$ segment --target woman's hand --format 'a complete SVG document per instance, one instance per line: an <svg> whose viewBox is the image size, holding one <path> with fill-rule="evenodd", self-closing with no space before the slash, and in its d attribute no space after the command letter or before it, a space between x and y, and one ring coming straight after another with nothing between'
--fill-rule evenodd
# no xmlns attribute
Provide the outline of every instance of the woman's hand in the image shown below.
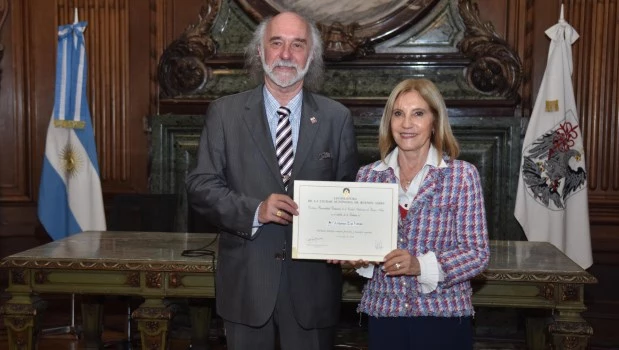
<svg viewBox="0 0 619 350"><path fill-rule="evenodd" d="M384 261L382 268L386 273L387 275L392 276L412 275L414 276L420 274L420 268L418 259L410 254L407 250L401 249L395 249L385 256Z"/></svg>

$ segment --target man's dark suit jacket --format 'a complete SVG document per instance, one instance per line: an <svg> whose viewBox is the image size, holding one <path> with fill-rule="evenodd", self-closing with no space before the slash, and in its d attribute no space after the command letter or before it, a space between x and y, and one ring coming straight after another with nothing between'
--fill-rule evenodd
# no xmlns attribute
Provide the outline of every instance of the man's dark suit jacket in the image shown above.
<svg viewBox="0 0 619 350"><path fill-rule="evenodd" d="M296 318L303 328L317 328L333 326L338 322L341 294L341 268L322 261L290 260L292 225L264 224L252 237L251 232L255 213L259 203L273 193L289 194L294 200L293 181L285 191L280 173L273 143L266 116L262 85L252 90L218 99L209 106L200 140L196 168L187 176L187 187L190 204L196 211L221 229L216 276L216 308L221 317L228 321L254 326L261 326L267 322L275 307L282 267L288 267L289 289ZM292 179L324 181L354 181L358 167L358 155L351 112L340 103L304 90L299 134L292 172ZM278 259L285 244L288 255L286 263Z"/></svg>

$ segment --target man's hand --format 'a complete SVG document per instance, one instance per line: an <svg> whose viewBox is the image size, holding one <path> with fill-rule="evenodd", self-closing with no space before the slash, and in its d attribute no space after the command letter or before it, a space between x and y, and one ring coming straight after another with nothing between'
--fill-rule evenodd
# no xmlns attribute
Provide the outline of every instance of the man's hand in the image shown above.
<svg viewBox="0 0 619 350"><path fill-rule="evenodd" d="M370 262L366 260L341 260L331 259L326 261L328 262L326 263L334 264L338 264L342 265L351 266L356 269L362 267L368 267L370 263L375 264L374 262Z"/></svg>
<svg viewBox="0 0 619 350"><path fill-rule="evenodd" d="M272 194L264 200L261 205L258 214L258 219L259 223L264 224L271 222L278 223L284 225L291 223L293 215L298 215L298 206L289 196L281 194Z"/></svg>

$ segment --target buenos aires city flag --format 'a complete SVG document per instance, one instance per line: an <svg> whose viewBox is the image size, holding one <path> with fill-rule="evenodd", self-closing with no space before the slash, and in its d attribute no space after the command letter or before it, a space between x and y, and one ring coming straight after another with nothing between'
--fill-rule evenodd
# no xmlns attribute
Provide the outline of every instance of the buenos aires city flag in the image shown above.
<svg viewBox="0 0 619 350"><path fill-rule="evenodd" d="M93 230L106 230L106 226L96 148L92 124L86 97L86 84L87 66L83 33L86 27L86 21L72 24L59 26L56 71L55 99L53 113L48 128L39 194L38 209L38 217L52 239L57 240L79 232Z"/></svg>
<svg viewBox="0 0 619 350"><path fill-rule="evenodd" d="M539 241L550 242L583 268L592 266L592 256L588 207L587 176L582 132L579 121L572 81L573 64L571 47L578 37L576 31L564 19L562 6L559 22L545 32L551 38L547 65L534 106L523 143L522 158L514 215L521 225L529 241Z"/></svg>

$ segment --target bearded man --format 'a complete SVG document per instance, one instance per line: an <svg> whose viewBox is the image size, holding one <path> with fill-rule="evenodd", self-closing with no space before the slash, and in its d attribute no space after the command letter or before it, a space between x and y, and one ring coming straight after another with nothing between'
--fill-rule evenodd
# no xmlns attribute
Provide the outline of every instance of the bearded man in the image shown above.
<svg viewBox="0 0 619 350"><path fill-rule="evenodd" d="M218 99L209 105L199 145L196 168L189 173L186 179L189 203L206 220L220 229L216 276L216 309L224 321L228 350L280 349L285 350L329 350L333 348L335 329L340 314L341 284L340 266L323 261L291 260L292 217L299 214L293 191L294 180L341 181L354 181L358 167L358 155L351 112L341 104L312 92L320 83L323 71L322 44L319 32L314 24L296 13L283 12L260 23L246 51L247 65L253 76L259 78L260 85L254 89Z"/></svg>

